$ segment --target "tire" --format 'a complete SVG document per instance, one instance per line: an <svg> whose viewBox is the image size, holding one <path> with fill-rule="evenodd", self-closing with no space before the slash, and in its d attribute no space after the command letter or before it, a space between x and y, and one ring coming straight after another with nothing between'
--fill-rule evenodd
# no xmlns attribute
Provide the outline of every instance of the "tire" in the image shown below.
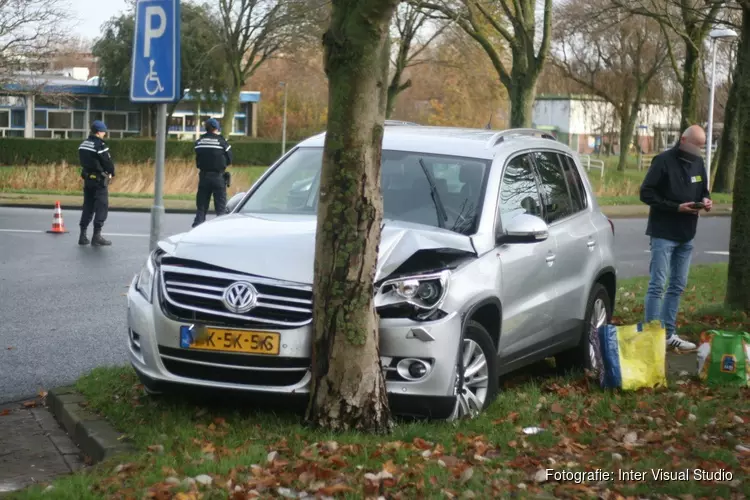
<svg viewBox="0 0 750 500"><path fill-rule="evenodd" d="M601 366L601 356L599 351L598 328L609 323L612 315L612 304L608 293L605 287L597 282L593 287L588 301L579 344L573 348L557 355L556 364L559 369L565 372L582 370L592 372L598 376Z"/></svg>
<svg viewBox="0 0 750 500"><path fill-rule="evenodd" d="M487 408L497 396L499 384L496 347L487 331L480 323L470 320L464 325L464 333L458 361L455 387L456 403L450 415L446 420L453 421L467 417L472 418ZM468 360L468 367L475 367L476 371L470 374L467 380L464 371L467 368L464 364L466 355L471 356ZM479 366L480 355L484 357L484 366ZM467 352L468 348L472 348L472 353Z"/></svg>

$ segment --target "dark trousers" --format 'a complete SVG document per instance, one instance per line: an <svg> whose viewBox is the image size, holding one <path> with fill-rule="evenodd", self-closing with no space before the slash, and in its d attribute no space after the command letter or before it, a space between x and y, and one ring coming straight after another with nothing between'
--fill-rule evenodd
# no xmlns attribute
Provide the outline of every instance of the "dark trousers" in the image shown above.
<svg viewBox="0 0 750 500"><path fill-rule="evenodd" d="M193 228L204 222L207 214L212 196L214 201L214 208L217 216L226 214L227 195L226 188L226 182L222 173L216 172L201 172L199 175L199 184L196 199L197 212L193 224Z"/></svg>
<svg viewBox="0 0 750 500"><path fill-rule="evenodd" d="M87 229L93 218L95 229L101 229L107 218L108 212L108 187L99 181L87 180L84 183L83 194L84 198L81 217L79 225L83 230Z"/></svg>

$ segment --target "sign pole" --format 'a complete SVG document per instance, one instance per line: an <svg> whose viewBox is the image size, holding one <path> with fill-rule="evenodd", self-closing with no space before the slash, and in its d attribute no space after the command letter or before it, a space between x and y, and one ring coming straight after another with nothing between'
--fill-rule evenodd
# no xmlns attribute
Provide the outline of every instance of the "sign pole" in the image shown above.
<svg viewBox="0 0 750 500"><path fill-rule="evenodd" d="M154 202L151 213L150 248L151 251L155 250L161 234L161 223L165 210L163 202L163 190L165 174L165 156L167 128L166 122L167 114L167 104L158 104L157 109L156 153L155 158L155 185Z"/></svg>

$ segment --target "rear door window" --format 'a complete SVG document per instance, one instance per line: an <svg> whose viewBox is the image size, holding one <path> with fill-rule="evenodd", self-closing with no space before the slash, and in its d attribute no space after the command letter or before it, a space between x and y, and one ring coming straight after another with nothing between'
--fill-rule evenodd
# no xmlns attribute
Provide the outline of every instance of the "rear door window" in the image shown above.
<svg viewBox="0 0 750 500"><path fill-rule="evenodd" d="M536 151L531 153L540 178L546 223L551 224L577 212L569 190L565 172L557 154L553 152L543 151Z"/></svg>

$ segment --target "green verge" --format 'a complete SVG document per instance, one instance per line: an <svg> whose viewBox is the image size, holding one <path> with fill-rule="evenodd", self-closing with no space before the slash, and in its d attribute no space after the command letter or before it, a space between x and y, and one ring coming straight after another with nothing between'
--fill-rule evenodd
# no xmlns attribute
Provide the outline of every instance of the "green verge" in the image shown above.
<svg viewBox="0 0 750 500"><path fill-rule="evenodd" d="M147 398L131 367L100 367L77 381L77 388L88 398L88 408L103 415L118 429L125 432L138 452L101 463L88 471L60 478L53 483L53 495L42 493L46 485L35 486L12 497L22 499L166 498L203 499L238 498L258 496L295 498L291 493L305 491L318 497L365 498L485 498L517 496L529 498L635 497L726 498L749 493L746 481L750 462L740 446L749 444L750 389L707 387L692 379L672 380L669 388L625 393L604 391L576 377L560 377L544 362L506 379L497 401L480 417L458 424L400 421L389 438L350 433L334 435L304 427L299 411L282 410L275 405L253 405L237 395ZM540 471L550 468L557 472L601 469L617 476L620 470L647 473L642 481L533 481ZM727 266L696 266L691 279L694 297L719 297L700 293L721 291ZM637 321L643 279L621 281L621 320ZM651 470L691 471L688 481L654 481ZM731 481L695 480L693 470L732 472ZM212 485L190 485L186 479L207 475ZM699 310L691 312L691 296L687 296L685 320L701 316ZM521 429L534 426L546 429L540 433L527 436ZM183 485L169 485L168 478Z"/></svg>

